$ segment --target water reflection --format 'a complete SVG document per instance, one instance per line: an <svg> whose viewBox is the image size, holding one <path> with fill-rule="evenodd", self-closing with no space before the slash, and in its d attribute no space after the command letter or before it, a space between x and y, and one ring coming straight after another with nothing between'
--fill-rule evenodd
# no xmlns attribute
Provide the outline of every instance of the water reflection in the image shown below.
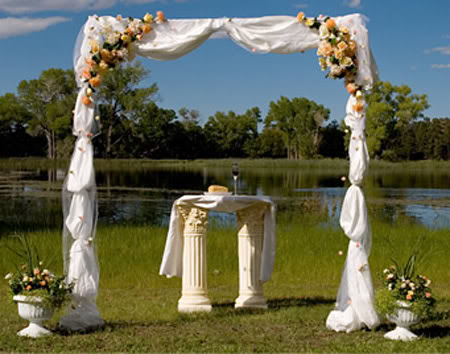
<svg viewBox="0 0 450 354"><path fill-rule="evenodd" d="M99 195L99 224L121 223L167 225L171 205L175 199L185 194L201 194L210 184L220 184L233 188L233 181L229 167L194 167L184 165L172 167L143 167L124 170L105 169L95 172ZM240 194L259 195L270 195L276 202L279 214L283 214L286 218L295 217L300 213L314 213L320 216L325 226L337 227L342 201L348 186L341 179L347 170L276 168L241 168L237 187ZM392 223L405 218L433 227L450 227L450 203L449 172L442 170L433 171L415 170L406 171L389 170L371 172L367 178L364 187L370 216ZM0 231L25 230L40 228L60 228L62 224L61 201L60 195L65 171L60 169L38 170L0 170ZM235 217L211 212L212 222L218 225L235 224Z"/></svg>

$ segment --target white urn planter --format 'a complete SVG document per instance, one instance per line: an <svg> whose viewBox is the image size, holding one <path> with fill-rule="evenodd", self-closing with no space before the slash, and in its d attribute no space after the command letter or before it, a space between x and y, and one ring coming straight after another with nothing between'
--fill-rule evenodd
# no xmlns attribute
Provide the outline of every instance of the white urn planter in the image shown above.
<svg viewBox="0 0 450 354"><path fill-rule="evenodd" d="M30 337L37 338L43 336L50 335L53 333L42 326L42 322L51 318L53 314L53 309L48 307L43 306L43 302L40 297L30 296L17 295L12 298L18 305L18 312L20 317L30 322L29 326L23 329L17 333L17 335Z"/></svg>
<svg viewBox="0 0 450 354"><path fill-rule="evenodd" d="M395 314L387 315L387 319L392 323L396 324L396 328L389 332L384 335L385 338L393 340L411 341L419 338L409 330L409 326L416 324L420 321L420 318L410 310L409 311L410 304L401 301L397 303L400 306L396 309Z"/></svg>

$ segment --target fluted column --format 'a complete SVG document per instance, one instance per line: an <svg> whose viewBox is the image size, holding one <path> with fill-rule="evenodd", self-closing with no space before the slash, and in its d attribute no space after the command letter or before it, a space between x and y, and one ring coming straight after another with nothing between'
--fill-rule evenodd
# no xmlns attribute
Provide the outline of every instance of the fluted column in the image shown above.
<svg viewBox="0 0 450 354"><path fill-rule="evenodd" d="M264 214L266 210L266 205L257 205L237 211L238 230L239 274L239 296L235 302L235 308L246 308L267 309L267 304L263 294L263 283L260 279L261 269L261 261L263 245L264 225Z"/></svg>
<svg viewBox="0 0 450 354"><path fill-rule="evenodd" d="M178 303L178 311L181 312L211 311L211 303L207 295L207 256L206 251L207 241L206 236L208 220L208 211L203 209L184 206L177 206L179 212L182 217L184 230L183 233L184 238L183 259L182 292L182 296Z"/></svg>

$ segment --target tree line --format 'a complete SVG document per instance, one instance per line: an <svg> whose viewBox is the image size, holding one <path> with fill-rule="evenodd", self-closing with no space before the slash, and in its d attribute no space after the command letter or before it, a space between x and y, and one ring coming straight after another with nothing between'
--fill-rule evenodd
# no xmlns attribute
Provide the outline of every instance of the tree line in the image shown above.
<svg viewBox="0 0 450 354"><path fill-rule="evenodd" d="M151 75L139 62L108 72L97 92L98 114L100 118L101 133L93 140L96 157L111 158L185 159L234 157L303 159L328 158L345 158L349 135L343 122L329 121L330 111L322 105L306 98L292 98L282 97L270 103L267 115L263 118L259 107L252 107L242 114L232 112L217 112L208 118L204 125L200 125L200 113L194 109L183 108L178 111L158 107L159 96L157 83L141 88L142 81ZM0 97L0 157L24 156L45 156L50 159L71 157L74 140L71 129L77 89L73 71L53 68L42 72L38 79L20 82L16 94L8 93ZM450 159L450 118L426 118L423 113L429 106L426 95L413 94L408 86L396 86L387 81L379 81L365 97L368 105L366 127L367 141L371 157L389 160Z"/></svg>

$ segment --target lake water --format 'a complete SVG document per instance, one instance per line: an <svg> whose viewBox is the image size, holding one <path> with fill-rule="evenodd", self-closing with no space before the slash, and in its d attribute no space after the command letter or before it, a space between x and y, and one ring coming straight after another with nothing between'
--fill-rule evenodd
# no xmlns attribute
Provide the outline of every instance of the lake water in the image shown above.
<svg viewBox="0 0 450 354"><path fill-rule="evenodd" d="M185 194L202 194L210 184L221 184L233 189L233 182L230 167L191 167L184 165L179 167L153 167L124 170L102 170L96 172L99 202L99 224L121 223L167 225L171 206L174 200ZM393 170L371 172L363 185L371 217L381 218L388 222L394 222L401 218L433 228L450 228L450 172L445 170ZM348 184L340 179L346 174L346 170L332 170L281 168L242 168L238 184L238 194L269 195L276 201L278 213L293 216L303 213L319 213L324 216L324 223L338 227L340 209ZM66 170L22 170L0 170L0 231L25 230L48 228L60 228L62 223L61 200L61 189ZM236 223L233 215L211 213L214 224L225 225Z"/></svg>

